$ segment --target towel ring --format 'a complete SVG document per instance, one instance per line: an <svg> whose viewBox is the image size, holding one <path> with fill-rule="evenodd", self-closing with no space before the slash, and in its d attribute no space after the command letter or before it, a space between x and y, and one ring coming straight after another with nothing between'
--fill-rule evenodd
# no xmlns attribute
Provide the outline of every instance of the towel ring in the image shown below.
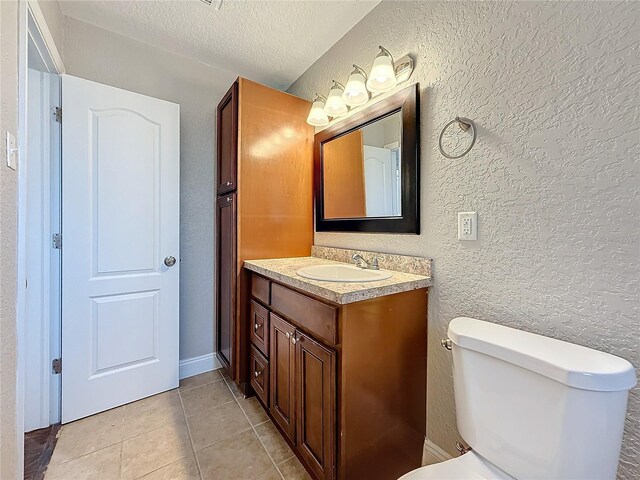
<svg viewBox="0 0 640 480"><path fill-rule="evenodd" d="M462 157L466 155L471 150L475 143L477 135L475 125L473 121L467 118L461 117L457 117L445 125L440 134L439 139L439 149L442 155L450 159L457 159ZM462 153L458 155L451 155L446 152L443 147L442 142L443 136L448 127L455 123L458 123L462 131L465 132L471 128L473 136L471 143L467 149Z"/></svg>

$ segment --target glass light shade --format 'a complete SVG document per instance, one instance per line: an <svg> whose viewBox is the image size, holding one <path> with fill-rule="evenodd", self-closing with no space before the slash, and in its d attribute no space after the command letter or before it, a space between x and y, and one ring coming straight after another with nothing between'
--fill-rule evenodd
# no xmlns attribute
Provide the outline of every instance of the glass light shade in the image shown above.
<svg viewBox="0 0 640 480"><path fill-rule="evenodd" d="M383 51L376 57L370 74L367 81L366 87L373 93L380 93L388 91L394 88L397 84L393 62L392 58L387 52Z"/></svg>
<svg viewBox="0 0 640 480"><path fill-rule="evenodd" d="M346 105L353 107L364 105L369 99L369 93L365 85L365 78L363 74L355 70L350 76L342 94L342 99Z"/></svg>
<svg viewBox="0 0 640 480"><path fill-rule="evenodd" d="M327 114L333 117L337 117L347 114L348 109L344 102L342 98L343 90L339 85L335 84L332 89L331 89L325 105L324 110Z"/></svg>
<svg viewBox="0 0 640 480"><path fill-rule="evenodd" d="M311 125L320 127L325 126L329 124L329 120L327 114L324 109L325 104L322 100L316 99L313 103L309 114L307 119L307 123Z"/></svg>

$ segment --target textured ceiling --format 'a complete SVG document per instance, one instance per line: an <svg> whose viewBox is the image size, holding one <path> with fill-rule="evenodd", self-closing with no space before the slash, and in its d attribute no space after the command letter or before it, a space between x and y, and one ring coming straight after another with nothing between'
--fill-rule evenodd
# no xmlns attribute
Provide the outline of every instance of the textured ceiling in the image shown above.
<svg viewBox="0 0 640 480"><path fill-rule="evenodd" d="M216 0L211 7L200 0L143 1L86 0L61 0L60 4L63 14L99 27L241 75L277 88L285 89L317 59L379 3L379 1L303 1L299 0L277 1L254 1L225 0L220 11L215 10Z"/></svg>

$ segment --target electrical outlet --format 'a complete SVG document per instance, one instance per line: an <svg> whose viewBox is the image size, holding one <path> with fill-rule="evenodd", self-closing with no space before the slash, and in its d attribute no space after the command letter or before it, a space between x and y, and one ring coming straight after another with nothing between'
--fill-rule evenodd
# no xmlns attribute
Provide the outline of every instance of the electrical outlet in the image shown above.
<svg viewBox="0 0 640 480"><path fill-rule="evenodd" d="M477 235L478 229L477 212L458 212L458 240L477 240L478 236Z"/></svg>

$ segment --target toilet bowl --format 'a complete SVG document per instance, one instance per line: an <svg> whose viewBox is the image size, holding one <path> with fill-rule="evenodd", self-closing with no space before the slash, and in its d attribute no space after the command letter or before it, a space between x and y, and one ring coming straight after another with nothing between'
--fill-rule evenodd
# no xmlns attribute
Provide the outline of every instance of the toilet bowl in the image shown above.
<svg viewBox="0 0 640 480"><path fill-rule="evenodd" d="M473 451L471 451L463 455L450 460L420 468L403 476L398 480L515 480L515 479L492 464Z"/></svg>
<svg viewBox="0 0 640 480"><path fill-rule="evenodd" d="M458 432L473 450L455 459L417 469L402 476L401 480L462 480L483 479L502 480L525 479L615 480L625 420L628 391L636 385L635 369L628 361L612 355L577 345L471 318L459 317L450 322L448 330L449 339L442 343L452 350L454 389Z"/></svg>

